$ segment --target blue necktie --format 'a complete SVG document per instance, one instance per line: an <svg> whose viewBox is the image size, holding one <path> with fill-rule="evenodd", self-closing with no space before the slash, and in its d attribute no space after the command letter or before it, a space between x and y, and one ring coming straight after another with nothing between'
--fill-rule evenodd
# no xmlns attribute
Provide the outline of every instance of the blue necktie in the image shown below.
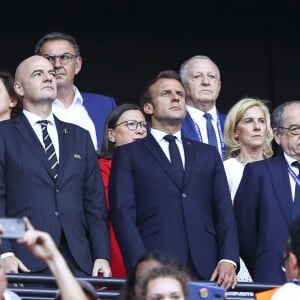
<svg viewBox="0 0 300 300"><path fill-rule="evenodd" d="M177 177L180 181L182 184L183 180L184 172L183 165L180 153L177 145L175 139L176 141L176 136L171 135L167 135L163 138L169 142L169 152L170 156L171 164L175 173Z"/></svg>
<svg viewBox="0 0 300 300"><path fill-rule="evenodd" d="M298 218L296 217L300 216L300 188L296 181L295 192L293 208L293 219ZM300 163L297 161L296 161L291 164L299 169L299 171L298 176L297 176L300 181Z"/></svg>
<svg viewBox="0 0 300 300"><path fill-rule="evenodd" d="M56 155L54 146L51 139L47 129L48 121L46 120L42 120L37 122L41 125L42 133L42 135L45 148L45 150L47 157L51 170L52 174L54 179L56 179L58 175L58 160Z"/></svg>
<svg viewBox="0 0 300 300"><path fill-rule="evenodd" d="M210 113L205 113L204 116L206 119L206 126L207 130L208 142L209 144L218 148L218 146L216 134L214 128L212 124L212 117Z"/></svg>

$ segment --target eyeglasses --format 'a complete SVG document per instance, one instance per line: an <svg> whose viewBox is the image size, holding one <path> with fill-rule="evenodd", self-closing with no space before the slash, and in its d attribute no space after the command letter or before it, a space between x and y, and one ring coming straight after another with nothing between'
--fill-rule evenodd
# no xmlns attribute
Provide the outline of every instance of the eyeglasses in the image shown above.
<svg viewBox="0 0 300 300"><path fill-rule="evenodd" d="M69 53L63 53L65 54L57 55L53 55L47 54L43 56L43 57L47 59L54 65L57 58L61 64L65 65L69 63L70 63L71 60L76 57L76 55Z"/></svg>
<svg viewBox="0 0 300 300"><path fill-rule="evenodd" d="M281 264L281 268L283 272L287 272L286 271L285 263L288 258L289 258L290 254L287 254L283 259Z"/></svg>
<svg viewBox="0 0 300 300"><path fill-rule="evenodd" d="M285 129L289 131L289 133L291 133L293 135L299 135L300 133L300 125L292 125L288 127L278 127L278 129Z"/></svg>
<svg viewBox="0 0 300 300"><path fill-rule="evenodd" d="M129 121L124 121L120 123L115 125L115 129L118 126L125 124L128 129L132 131L136 130L138 127L139 125L141 129L145 129L146 131L147 127L147 122L143 121L137 122L139 121L131 120L127 120Z"/></svg>

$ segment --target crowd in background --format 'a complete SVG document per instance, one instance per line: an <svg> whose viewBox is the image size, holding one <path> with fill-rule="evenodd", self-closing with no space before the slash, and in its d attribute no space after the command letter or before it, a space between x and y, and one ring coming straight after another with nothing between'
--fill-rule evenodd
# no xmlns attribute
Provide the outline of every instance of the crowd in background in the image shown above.
<svg viewBox="0 0 300 300"><path fill-rule="evenodd" d="M256 282L282 285L288 280L293 293L299 293L299 234L295 234L295 223L300 214L300 101L293 99L272 109L268 100L245 97L238 100L225 115L217 109L217 101L221 88L221 75L217 64L208 56L196 55L183 62L177 70L161 70L141 88L139 105L129 103L119 104L114 98L89 92L81 92L75 84L75 78L80 72L83 62L78 44L74 37L62 32L51 32L42 37L34 47L33 55L20 62L14 74L0 71L0 217L25 218L29 237L20 242L4 239L1 244L1 266L5 273L57 274L55 266L39 256L30 246L29 236L51 241L51 248L62 257L75 290L81 290L72 276L98 276L127 278L127 284L121 296L125 299L189 298L189 290L186 283L190 281L209 280L226 290L235 288L238 282ZM282 267L283 259L292 272L287 275ZM64 299L63 280L58 278L57 282ZM278 299L286 291L279 290L273 298Z"/></svg>

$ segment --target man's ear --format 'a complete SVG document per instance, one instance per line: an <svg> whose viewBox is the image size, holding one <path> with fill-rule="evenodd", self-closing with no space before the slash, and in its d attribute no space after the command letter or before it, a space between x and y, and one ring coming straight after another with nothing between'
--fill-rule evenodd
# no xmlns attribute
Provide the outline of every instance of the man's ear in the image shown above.
<svg viewBox="0 0 300 300"><path fill-rule="evenodd" d="M280 138L281 132L280 134L279 129L275 128L273 130L273 137L276 143L279 145L281 144L281 140Z"/></svg>
<svg viewBox="0 0 300 300"><path fill-rule="evenodd" d="M23 97L24 95L24 90L22 84L19 82L15 82L14 85L14 89L17 94L18 95Z"/></svg>
<svg viewBox="0 0 300 300"><path fill-rule="evenodd" d="M75 63L75 75L76 75L80 72L82 65L82 59L79 55L79 57L76 57L75 60L76 60Z"/></svg>
<svg viewBox="0 0 300 300"><path fill-rule="evenodd" d="M153 104L148 102L144 104L143 109L145 114L148 115L152 115L153 113L153 109L154 111L153 106Z"/></svg>

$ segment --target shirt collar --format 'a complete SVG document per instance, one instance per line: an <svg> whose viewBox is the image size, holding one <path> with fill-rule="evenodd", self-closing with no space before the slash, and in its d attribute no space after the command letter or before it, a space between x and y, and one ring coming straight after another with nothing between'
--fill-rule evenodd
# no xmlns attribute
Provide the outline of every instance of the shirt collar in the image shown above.
<svg viewBox="0 0 300 300"><path fill-rule="evenodd" d="M293 158L284 152L284 155L285 159L290 167L293 165L291 164L297 160Z"/></svg>
<svg viewBox="0 0 300 300"><path fill-rule="evenodd" d="M25 116L28 120L31 126L34 126L37 122L41 120L41 117L28 111L24 109L23 108L23 112ZM46 118L42 120L48 120L50 124L55 126L54 116L51 112L50 115Z"/></svg>
<svg viewBox="0 0 300 300"><path fill-rule="evenodd" d="M72 105L77 104L78 104L82 105L83 103L83 98L77 87L74 84L73 87L74 96L73 100ZM55 104L59 104L59 105L63 106L63 105L59 99L57 97L54 101Z"/></svg>
<svg viewBox="0 0 300 300"><path fill-rule="evenodd" d="M164 132L157 129L151 128L151 133L158 142L162 142L160 141L164 140L164 136L168 135ZM176 136L177 140L181 143L182 143L181 132L182 131L179 131L175 133L172 135Z"/></svg>
<svg viewBox="0 0 300 300"><path fill-rule="evenodd" d="M194 107L187 105L186 106L187 110L190 114L192 118L192 119L202 117L206 113ZM211 114L213 120L217 120L218 116L216 106L213 106L212 109L207 112Z"/></svg>

